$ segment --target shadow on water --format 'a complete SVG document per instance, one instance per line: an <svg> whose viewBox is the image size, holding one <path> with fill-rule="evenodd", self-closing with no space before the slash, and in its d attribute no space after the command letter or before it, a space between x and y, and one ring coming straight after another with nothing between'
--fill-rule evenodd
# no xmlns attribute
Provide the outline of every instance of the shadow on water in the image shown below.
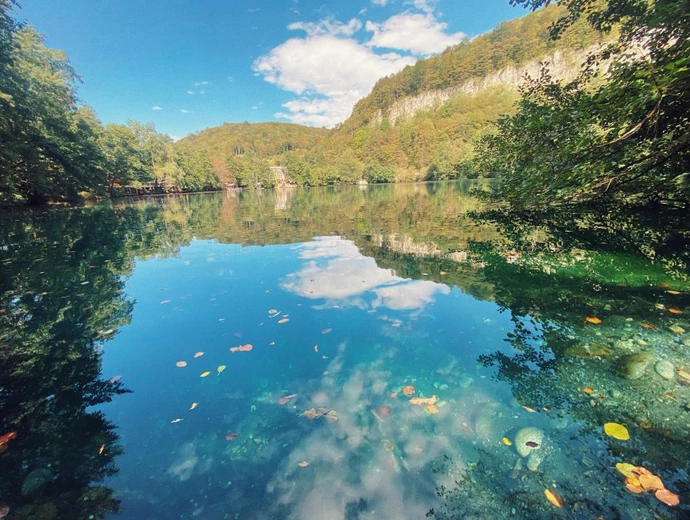
<svg viewBox="0 0 690 520"><path fill-rule="evenodd" d="M564 211L515 216L489 210L468 194L472 183L436 183L387 186L241 192L162 198L73 211L59 211L3 220L0 236L0 436L13 432L18 435L0 445L0 506L11 506L11 519L101 519L120 510L117 494L103 483L118 472L115 459L124 452L115 426L98 407L129 391L117 378L103 379L101 368L104 349L133 318L136 302L125 293L126 282L141 260L176 257L182 248L201 240L250 246L308 243L315 237L337 235L400 279L421 280L458 289L476 301L494 303L513 323L502 348L484 351L477 360L493 380L508 386L517 405L511 409L504 402L495 414L512 414L494 443L477 437L472 457L453 449L434 466L439 500L430 513L440 518L552 518L555 510L544 500L543 489L556 489L567 501L558 514L570 518L679 518L688 513L690 457L690 390L687 380L673 369L689 369L690 228L683 213ZM681 506L673 510L649 497L630 494L613 466L619 461L647 467L681 497ZM267 499L254 486L281 456L275 448L267 460L249 460L236 448L223 448L243 466L243 474L234 478L259 500ZM504 436L512 445L524 424L540 429L544 437L537 464L499 441ZM251 426L276 434L285 427L284 416L268 411ZM602 426L609 421L626 425L632 437L626 443L604 436ZM369 518L371 505L363 498L348 502L346 518ZM671 363L670 379L658 376L658 361ZM225 491L220 487L206 492L222 501ZM233 504L240 510L240 495L233 489ZM301 429L293 416L296 444ZM220 450L214 438L205 444ZM365 417L380 428L367 410Z"/></svg>

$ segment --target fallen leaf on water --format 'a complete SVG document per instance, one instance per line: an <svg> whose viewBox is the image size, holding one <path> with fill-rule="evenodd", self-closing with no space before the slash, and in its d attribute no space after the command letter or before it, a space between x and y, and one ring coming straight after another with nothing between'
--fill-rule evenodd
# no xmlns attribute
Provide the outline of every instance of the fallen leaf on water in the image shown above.
<svg viewBox="0 0 690 520"><path fill-rule="evenodd" d="M593 324L597 325L602 323L602 320L596 317L592 316L589 316L585 318L585 321L591 324Z"/></svg>
<svg viewBox="0 0 690 520"><path fill-rule="evenodd" d="M502 439L502 443L507 446L511 446L512 444L512 443L507 437L503 437Z"/></svg>
<svg viewBox="0 0 690 520"><path fill-rule="evenodd" d="M274 346L276 343L273 341L274 342L270 342L269 345L270 346Z"/></svg>
<svg viewBox="0 0 690 520"><path fill-rule="evenodd" d="M640 486L646 491L659 490L664 489L664 485L659 477L655 475L650 475L644 474L639 476L639 480Z"/></svg>
<svg viewBox="0 0 690 520"><path fill-rule="evenodd" d="M204 352L200 352L202 351L198 352L194 355L194 358L198 358L204 355Z"/></svg>
<svg viewBox="0 0 690 520"><path fill-rule="evenodd" d="M170 422L173 424L175 424L183 421L183 419L179 418L178 418L175 419Z"/></svg>
<svg viewBox="0 0 690 520"><path fill-rule="evenodd" d="M376 420L382 423L384 423L386 422L376 411L372 410L371 411L372 414Z"/></svg>
<svg viewBox="0 0 690 520"><path fill-rule="evenodd" d="M425 408L428 413L432 415L437 414L438 412L438 408L433 404L427 404Z"/></svg>
<svg viewBox="0 0 690 520"><path fill-rule="evenodd" d="M279 324L283 324L288 322L291 321L287 318L284 318L278 321Z"/></svg>
<svg viewBox="0 0 690 520"><path fill-rule="evenodd" d="M322 359L327 360L325 359L329 359L329 357L325 355L322 355Z"/></svg>
<svg viewBox="0 0 690 520"><path fill-rule="evenodd" d="M655 492L654 496L660 501L669 506L677 506L680 502L678 495L666 489L660 489Z"/></svg>
<svg viewBox="0 0 690 520"><path fill-rule="evenodd" d="M609 422L604 425L604 430L607 435L616 439L626 441L630 439L629 433L626 427L622 425L617 423Z"/></svg>
<svg viewBox="0 0 690 520"><path fill-rule="evenodd" d="M206 371L200 374L201 379L202 378L208 377L209 376L211 372L210 371Z"/></svg>
<svg viewBox="0 0 690 520"><path fill-rule="evenodd" d="M402 389L403 396L410 396L414 394L415 392L415 388L409 384Z"/></svg>
<svg viewBox="0 0 690 520"><path fill-rule="evenodd" d="M330 328L326 328L321 331L321 334L325 335L330 333L333 330Z"/></svg>
<svg viewBox="0 0 690 520"><path fill-rule="evenodd" d="M398 394L398 392L396 391L392 392L391 391L390 397L393 398L397 398Z"/></svg>
<svg viewBox="0 0 690 520"><path fill-rule="evenodd" d="M673 295L677 295L681 294L681 292L676 290L667 290L666 292L669 294Z"/></svg>
<svg viewBox="0 0 690 520"><path fill-rule="evenodd" d="M689 380L690 380L690 373L680 368L678 368L677 371L678 375L684 379Z"/></svg>
<svg viewBox="0 0 690 520"><path fill-rule="evenodd" d="M557 493L549 489L545 489L544 493L548 501L553 505L559 508L562 508L564 504L563 498Z"/></svg>
<svg viewBox="0 0 690 520"><path fill-rule="evenodd" d="M227 367L225 365L221 365L217 367L217 372L219 376Z"/></svg>
<svg viewBox="0 0 690 520"><path fill-rule="evenodd" d="M313 420L325 415L328 413L328 409L321 407L317 407L319 408L314 408L307 410L300 415L310 420Z"/></svg>
<svg viewBox="0 0 690 520"><path fill-rule="evenodd" d="M235 433L231 433L225 436L227 441L232 441L238 438L239 434Z"/></svg>
<svg viewBox="0 0 690 520"><path fill-rule="evenodd" d="M277 314L279 314L279 311L275 309L271 309L267 312L272 315Z"/></svg>
<svg viewBox="0 0 690 520"><path fill-rule="evenodd" d="M230 348L230 351L234 353L237 352L249 352L253 350L253 346L250 344L245 344L247 345L243 345L235 347Z"/></svg>
<svg viewBox="0 0 690 520"><path fill-rule="evenodd" d="M17 436L17 432L11 432L0 436L0 446L2 446L6 444L11 440L15 439Z"/></svg>
<svg viewBox="0 0 690 520"><path fill-rule="evenodd" d="M429 398L413 398L409 400L410 404L418 406L422 406L433 405L437 402L437 396L435 395Z"/></svg>
<svg viewBox="0 0 690 520"><path fill-rule="evenodd" d="M304 468L309 466L309 463L306 461L300 461L298 464L299 467Z"/></svg>
<svg viewBox="0 0 690 520"><path fill-rule="evenodd" d="M669 308L668 310L670 313L678 315L683 314L683 311L679 309L673 308Z"/></svg>
<svg viewBox="0 0 690 520"><path fill-rule="evenodd" d="M582 389L585 394L591 394L593 393L593 389L586 387Z"/></svg>
<svg viewBox="0 0 690 520"><path fill-rule="evenodd" d="M103 444L99 449L98 454L99 452L99 455L103 453L105 449L105 444Z"/></svg>
<svg viewBox="0 0 690 520"><path fill-rule="evenodd" d="M290 395L284 396L279 399L278 401L280 405L284 405L290 402L298 394L292 394Z"/></svg>
<svg viewBox="0 0 690 520"><path fill-rule="evenodd" d="M191 411L192 410L196 409L198 407L198 403L194 402L195 403L192 403L189 410Z"/></svg>
<svg viewBox="0 0 690 520"><path fill-rule="evenodd" d="M318 353L319 351L318 345L314 345L314 347L313 347L315 352Z"/></svg>
<svg viewBox="0 0 690 520"><path fill-rule="evenodd" d="M631 482L627 481L625 485L628 490L633 493L638 494L644 493L644 490L638 486Z"/></svg>
<svg viewBox="0 0 690 520"><path fill-rule="evenodd" d="M640 322L639 325L644 328L648 330L656 330L656 327L648 323L644 322Z"/></svg>
<svg viewBox="0 0 690 520"><path fill-rule="evenodd" d="M522 406L523 409L530 413L537 413L535 409L526 406Z"/></svg>
<svg viewBox="0 0 690 520"><path fill-rule="evenodd" d="M184 361L178 361L176 364L176 366L182 368L187 366L187 363Z"/></svg>
<svg viewBox="0 0 690 520"><path fill-rule="evenodd" d="M626 476L626 478L636 474L635 470L637 470L635 466L629 463L617 463L615 467L619 472L625 476Z"/></svg>
<svg viewBox="0 0 690 520"><path fill-rule="evenodd" d="M383 416L385 416L390 415L391 411L392 411L390 407L385 405L382 405L377 408L378 413Z"/></svg>

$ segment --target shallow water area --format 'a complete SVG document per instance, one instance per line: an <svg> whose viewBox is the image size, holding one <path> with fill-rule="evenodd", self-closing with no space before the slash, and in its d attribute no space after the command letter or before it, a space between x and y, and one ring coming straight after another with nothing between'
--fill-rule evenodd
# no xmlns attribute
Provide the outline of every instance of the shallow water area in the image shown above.
<svg viewBox="0 0 690 520"><path fill-rule="evenodd" d="M0 504L11 508L7 519L108 518L137 519L400 518L684 518L689 514L690 302L688 227L681 215L542 215L521 221L492 213L468 191L480 184L452 183L239 192L152 199L3 220L0 246L0 374L1 434L16 432L1 448ZM660 486L631 493L618 463L645 468L679 499L680 505L668 505L654 497ZM630 439L610 437L606 423L623 425ZM553 490L563 502L549 501L544 491Z"/></svg>

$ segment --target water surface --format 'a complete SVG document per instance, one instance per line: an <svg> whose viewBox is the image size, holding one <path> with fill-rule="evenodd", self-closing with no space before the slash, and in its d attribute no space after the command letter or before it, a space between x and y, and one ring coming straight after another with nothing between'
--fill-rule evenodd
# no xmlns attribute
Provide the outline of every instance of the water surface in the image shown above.
<svg viewBox="0 0 690 520"><path fill-rule="evenodd" d="M267 191L160 198L89 208L4 217L0 237L0 434L18 433L1 447L0 504L10 507L9 519L259 519L488 518L687 518L690 398L688 242L688 218L681 213L545 214L518 219L491 212L468 193L469 183L441 183L328 189ZM623 462L647 468L681 499L680 507L668 507L649 493L631 494L615 464ZM611 421L627 427L630 440L610 438L602 427ZM560 510L546 500L544 489L556 491L565 501Z"/></svg>

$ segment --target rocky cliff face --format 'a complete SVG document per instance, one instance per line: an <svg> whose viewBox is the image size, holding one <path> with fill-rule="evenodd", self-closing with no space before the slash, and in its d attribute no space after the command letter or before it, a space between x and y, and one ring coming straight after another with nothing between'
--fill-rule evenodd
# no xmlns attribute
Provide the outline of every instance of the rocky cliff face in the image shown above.
<svg viewBox="0 0 690 520"><path fill-rule="evenodd" d="M543 64L547 63L552 76L556 79L568 81L574 79L578 73L587 55L598 47L592 47L586 50L566 53L559 50L540 59L531 61L520 67L511 66L485 76L481 78L474 78L458 86L442 90L428 91L414 96L401 99L394 103L387 113L379 112L373 123L380 124L385 117L394 125L402 118L410 118L420 111L439 108L444 103L460 95L474 94L493 87L505 87L517 89L526 76L537 77L540 73Z"/></svg>

